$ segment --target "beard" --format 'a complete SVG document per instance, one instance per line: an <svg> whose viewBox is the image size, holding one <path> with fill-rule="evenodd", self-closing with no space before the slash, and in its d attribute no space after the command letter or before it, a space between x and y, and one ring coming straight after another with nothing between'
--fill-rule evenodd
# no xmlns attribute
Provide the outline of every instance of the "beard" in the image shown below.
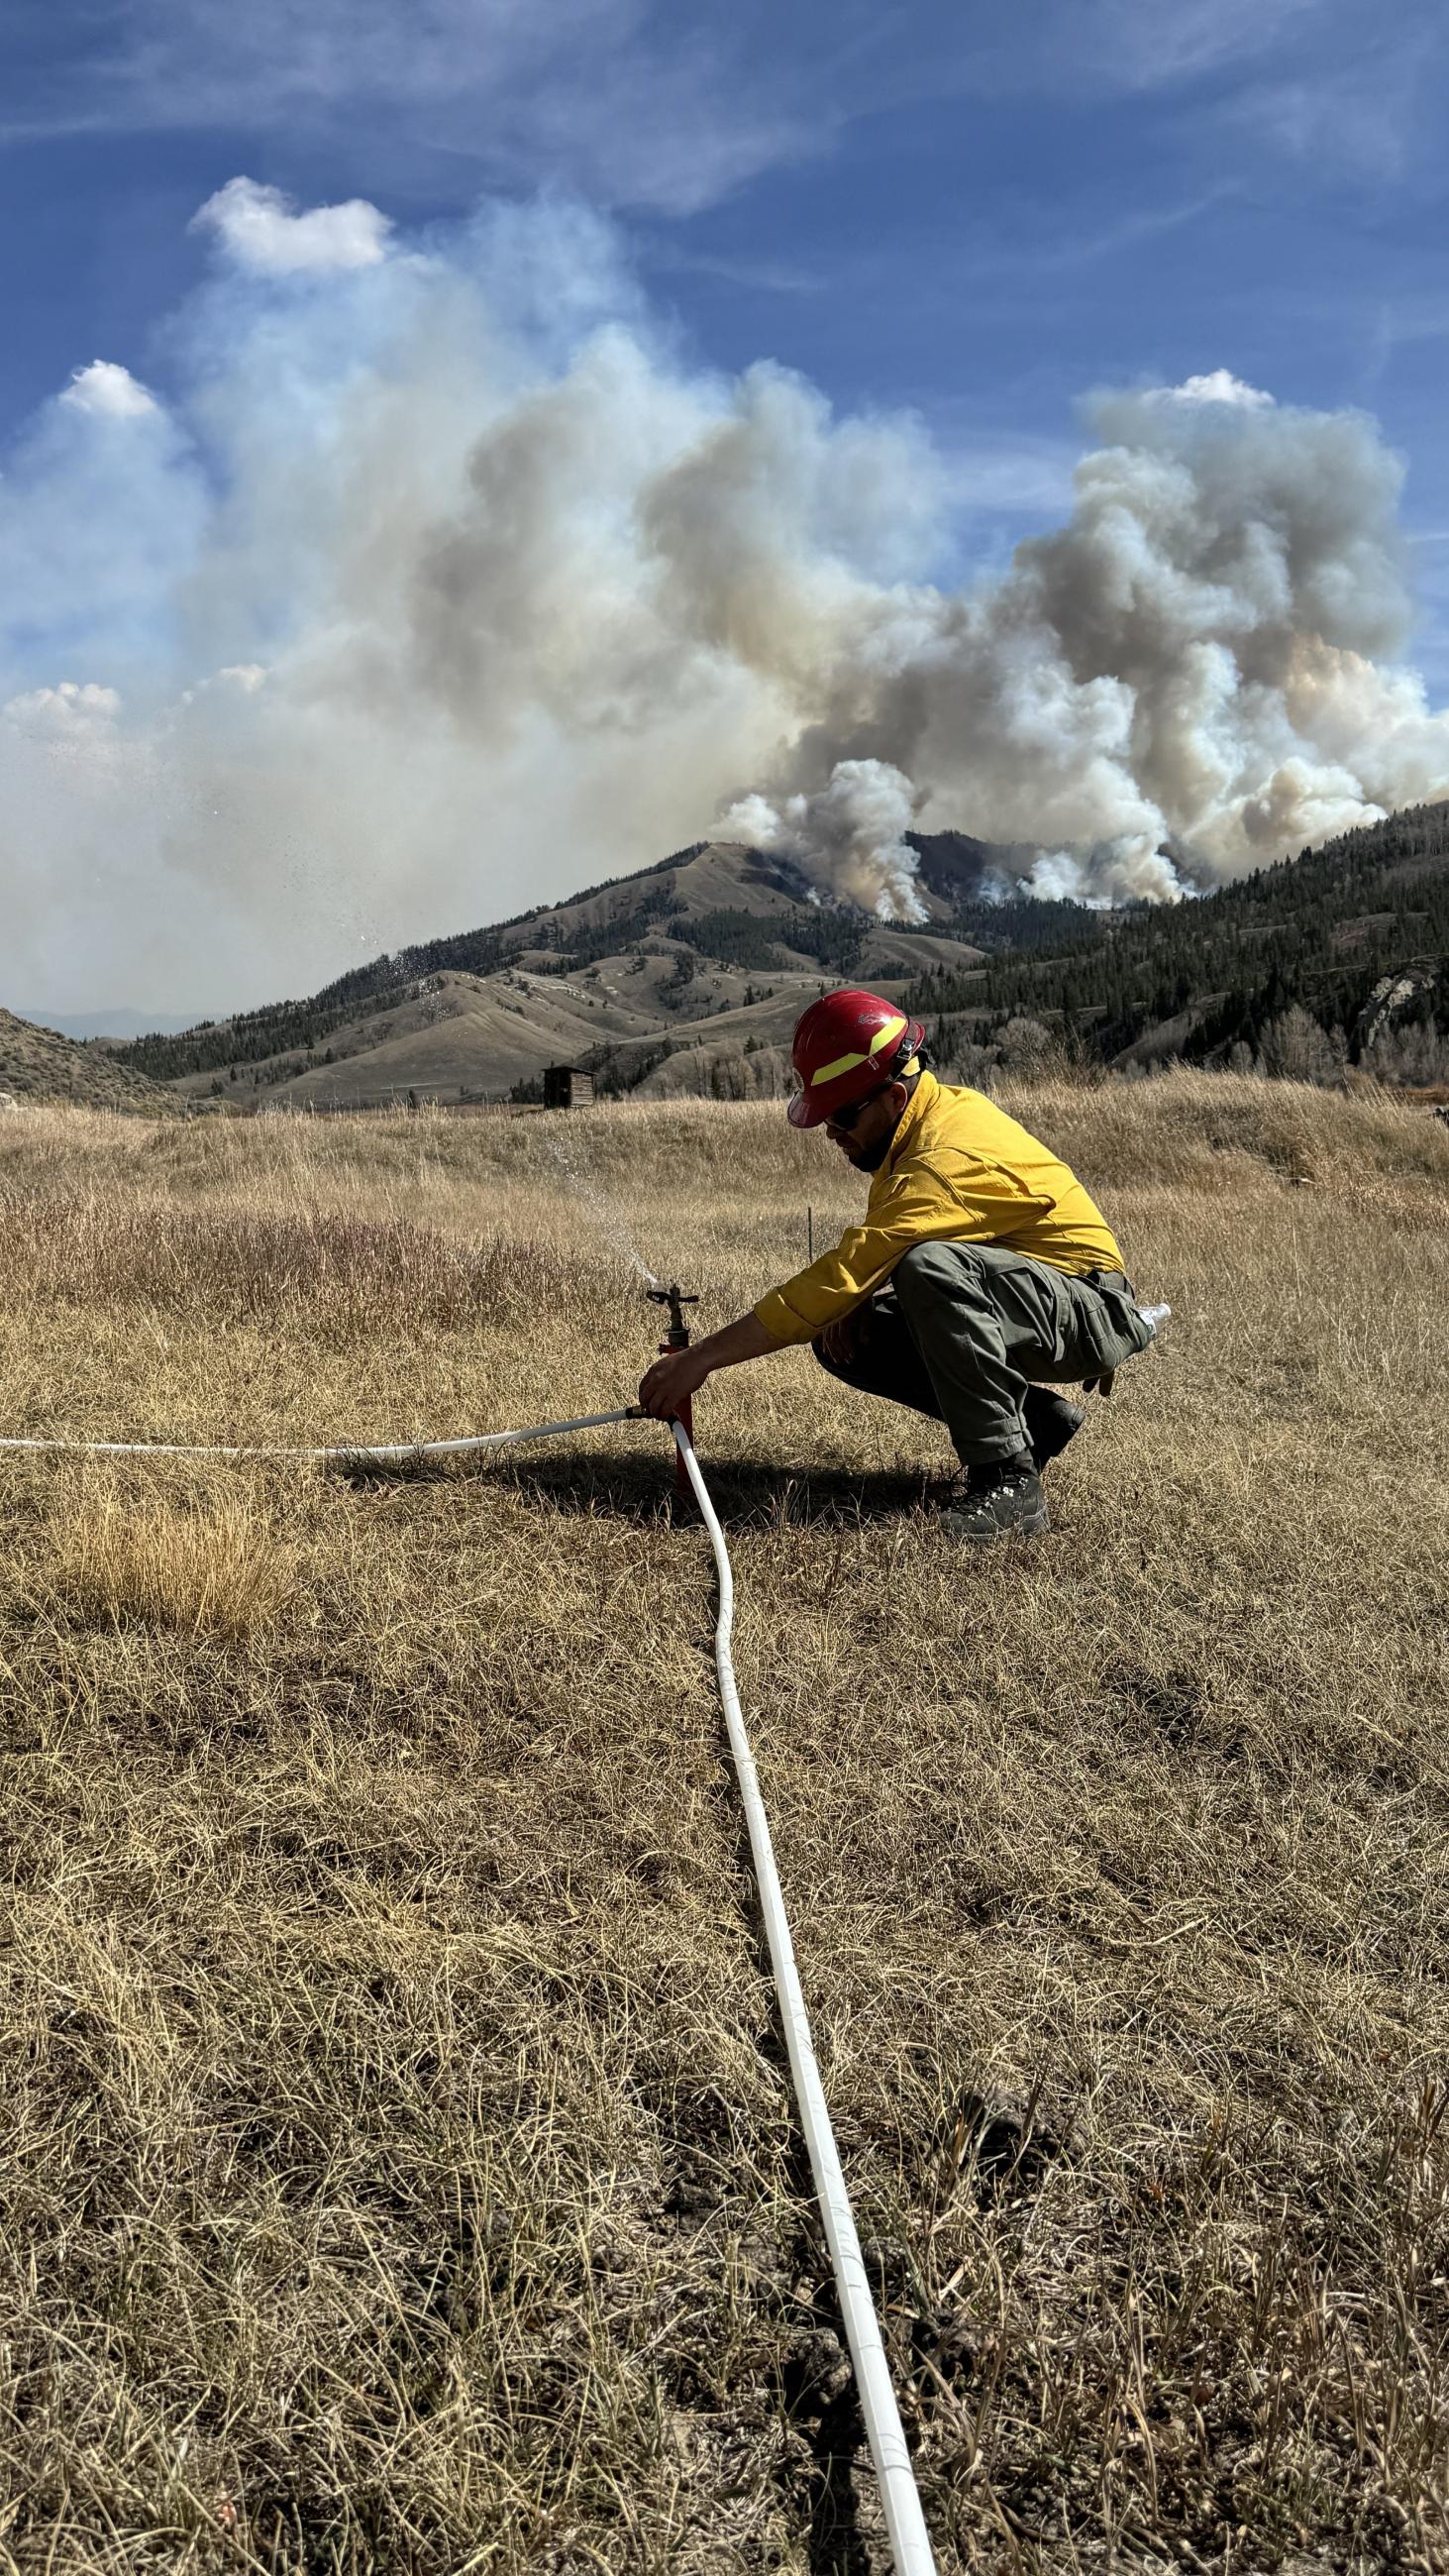
<svg viewBox="0 0 1449 2576"><path fill-rule="evenodd" d="M895 1134L893 1129L871 1146L855 1150L850 1158L855 1168L872 1175L884 1164Z"/></svg>

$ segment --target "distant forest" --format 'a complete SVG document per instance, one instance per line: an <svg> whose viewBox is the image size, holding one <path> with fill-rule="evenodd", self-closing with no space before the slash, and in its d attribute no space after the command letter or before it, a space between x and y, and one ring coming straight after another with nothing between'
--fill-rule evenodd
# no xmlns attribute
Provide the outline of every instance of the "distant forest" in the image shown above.
<svg viewBox="0 0 1449 2576"><path fill-rule="evenodd" d="M1368 1056L1387 1078L1436 1082L1449 1076L1449 804L1389 817L1199 899L1096 913L1063 906L1048 950L1000 949L976 969L932 968L916 982L910 1003L930 1020L939 1058L959 1060L1016 1027L1018 1050L1029 1051L1031 1030L1046 1031L1071 1049L1109 1060L1126 1052L1319 1076ZM1413 993L1376 1027L1369 1006L1378 984L1410 967Z"/></svg>

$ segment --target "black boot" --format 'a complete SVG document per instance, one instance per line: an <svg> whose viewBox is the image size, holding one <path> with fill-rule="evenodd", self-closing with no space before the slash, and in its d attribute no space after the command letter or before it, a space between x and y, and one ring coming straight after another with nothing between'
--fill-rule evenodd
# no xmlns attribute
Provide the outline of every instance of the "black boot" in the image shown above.
<svg viewBox="0 0 1449 2576"><path fill-rule="evenodd" d="M1038 1475L1060 1454L1084 1423L1085 1410L1046 1388L1030 1385L1022 1401L1023 1425Z"/></svg>
<svg viewBox="0 0 1449 2576"><path fill-rule="evenodd" d="M941 1514L941 1527L952 1540L973 1545L990 1545L1009 1533L1036 1535L1050 1528L1049 1516L1039 1476L1030 1451L1022 1450L1012 1457L971 1466L945 1497Z"/></svg>

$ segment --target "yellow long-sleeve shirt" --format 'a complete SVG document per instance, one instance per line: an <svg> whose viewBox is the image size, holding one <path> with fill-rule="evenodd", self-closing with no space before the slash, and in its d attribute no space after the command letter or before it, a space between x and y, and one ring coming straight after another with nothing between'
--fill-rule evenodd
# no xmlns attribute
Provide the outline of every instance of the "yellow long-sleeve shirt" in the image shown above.
<svg viewBox="0 0 1449 2576"><path fill-rule="evenodd" d="M985 1096L968 1088L945 1086L928 1070L922 1074L893 1136L889 1155L872 1180L864 1221L847 1230L836 1247L761 1300L753 1311L773 1340L782 1345L810 1340L879 1289L909 1248L928 1241L955 1240L1002 1245L1070 1274L1122 1269L1121 1252L1099 1209L1068 1167Z"/></svg>

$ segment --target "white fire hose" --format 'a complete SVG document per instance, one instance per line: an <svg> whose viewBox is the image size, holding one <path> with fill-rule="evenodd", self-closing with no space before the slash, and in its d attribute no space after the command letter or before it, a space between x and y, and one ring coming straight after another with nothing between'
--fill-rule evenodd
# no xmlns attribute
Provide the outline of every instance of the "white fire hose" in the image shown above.
<svg viewBox="0 0 1449 2576"><path fill-rule="evenodd" d="M206 1445L83 1441L76 1438L0 1438L0 1452L65 1452L92 1455L133 1455L216 1458L231 1461L258 1460L341 1460L360 1463L409 1461L514 1445L643 1417L641 1407L634 1407L536 1426L450 1440L382 1445L345 1443L300 1447L246 1446L223 1447Z"/></svg>
<svg viewBox="0 0 1449 2576"><path fill-rule="evenodd" d="M719 1690L746 1819L754 1871L794 2087L855 2373L859 2401L882 2500L894 2565L901 2576L933 2576L934 2561L812 2041L765 1807L738 1695L731 1654L734 1585L727 1545L689 1436L678 1419L671 1426L712 1545L719 1584L715 1650Z"/></svg>
<svg viewBox="0 0 1449 2576"><path fill-rule="evenodd" d="M713 1548L718 1584L715 1661L726 1726L744 1810L766 1941L784 2031L788 2060L855 2374L859 2404L877 2476L896 2576L934 2576L934 2561L814 2049L766 1812L738 1696L731 1651L735 1586L727 1546L689 1435L677 1419L670 1425ZM0 1451L125 1456L209 1457L227 1460L336 1460L356 1463L403 1462L510 1446L645 1417L640 1406L457 1440L378 1445L334 1443L316 1447L220 1447L13 1437L0 1439Z"/></svg>

